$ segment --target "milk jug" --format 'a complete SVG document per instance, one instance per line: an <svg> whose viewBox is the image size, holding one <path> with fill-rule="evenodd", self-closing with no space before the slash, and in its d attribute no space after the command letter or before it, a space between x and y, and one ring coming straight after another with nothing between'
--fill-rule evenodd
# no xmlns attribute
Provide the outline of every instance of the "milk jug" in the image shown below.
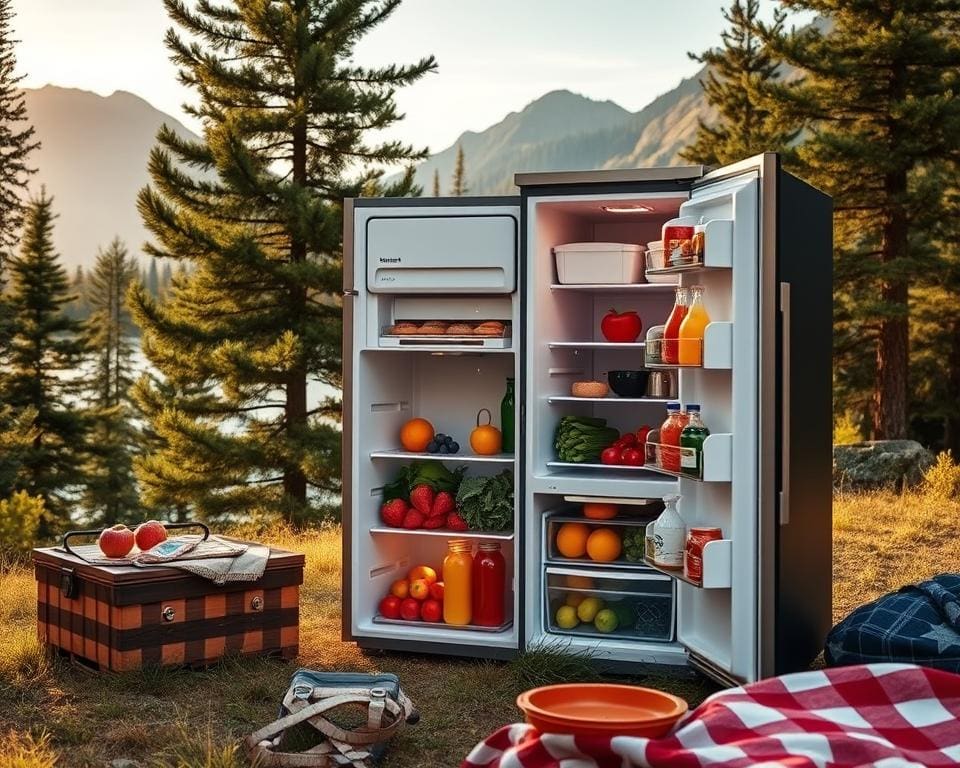
<svg viewBox="0 0 960 768"><path fill-rule="evenodd" d="M651 533L649 538L652 551L651 558L658 567L673 569L682 569L686 534L686 526L677 509L677 503L680 498L677 494L663 497L665 508L658 518L653 522Z"/></svg>

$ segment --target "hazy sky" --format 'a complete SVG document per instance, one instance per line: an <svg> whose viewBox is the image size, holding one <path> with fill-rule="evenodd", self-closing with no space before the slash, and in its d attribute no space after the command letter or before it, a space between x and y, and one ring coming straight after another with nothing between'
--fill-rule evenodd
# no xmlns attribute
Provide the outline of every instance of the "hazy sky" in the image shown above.
<svg viewBox="0 0 960 768"><path fill-rule="evenodd" d="M397 12L359 45L355 57L362 64L412 61L431 52L438 58L439 71L399 94L398 101L407 117L395 132L400 138L440 151L466 129L481 130L549 90L564 88L598 99L610 99L634 111L699 68L685 53L716 45L723 25L720 9L730 0L405 0ZM134 92L164 111L183 119L179 104L192 97L177 82L162 41L169 23L160 0L14 0L20 69L29 75L25 84L33 88L47 83L89 89L105 96L119 89ZM763 0L769 14L773 0Z"/></svg>

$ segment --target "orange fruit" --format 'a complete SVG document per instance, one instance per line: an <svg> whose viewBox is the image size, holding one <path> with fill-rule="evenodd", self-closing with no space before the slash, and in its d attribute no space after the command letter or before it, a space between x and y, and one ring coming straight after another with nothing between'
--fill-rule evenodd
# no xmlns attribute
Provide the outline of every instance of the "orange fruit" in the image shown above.
<svg viewBox="0 0 960 768"><path fill-rule="evenodd" d="M586 544L586 549L589 559L600 562L608 562L616 560L620 555L622 547L620 535L610 528L598 528L589 535Z"/></svg>
<svg viewBox="0 0 960 768"><path fill-rule="evenodd" d="M414 418L407 421L402 427L400 433L400 442L404 450L411 452L421 452L425 451L428 445L433 438L435 433L432 424L424 418Z"/></svg>
<svg viewBox="0 0 960 768"><path fill-rule="evenodd" d="M585 518L589 519L604 520L616 517L617 513L617 506L614 504L594 502L590 503L583 503L582 512Z"/></svg>
<svg viewBox="0 0 960 768"><path fill-rule="evenodd" d="M556 545L559 552L566 558L580 558L586 553L586 547L589 534L589 527L584 524L568 522L561 525L556 536Z"/></svg>
<svg viewBox="0 0 960 768"><path fill-rule="evenodd" d="M411 569L408 574L408 578L410 582L420 579L424 580L430 585L438 580L437 572L431 567L423 565L418 565Z"/></svg>
<svg viewBox="0 0 960 768"><path fill-rule="evenodd" d="M478 455L494 455L500 453L502 449L502 432L490 423L491 415L489 409L481 409L477 414L476 428L472 430L469 439L472 450ZM481 417L483 413L487 414L487 424L481 424Z"/></svg>
<svg viewBox="0 0 960 768"><path fill-rule="evenodd" d="M402 600L408 597L409 591L409 582L405 579L397 579L391 585L390 590L390 594Z"/></svg>

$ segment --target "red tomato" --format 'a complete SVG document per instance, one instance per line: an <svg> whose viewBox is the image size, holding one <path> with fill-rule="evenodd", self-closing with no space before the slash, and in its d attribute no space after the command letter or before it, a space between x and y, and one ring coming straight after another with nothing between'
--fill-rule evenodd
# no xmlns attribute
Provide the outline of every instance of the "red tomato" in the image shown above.
<svg viewBox="0 0 960 768"><path fill-rule="evenodd" d="M606 341L614 343L628 343L636 341L642 331L642 322L636 311L630 311L619 313L614 309L610 309L608 313L601 319L601 331Z"/></svg>
<svg viewBox="0 0 960 768"><path fill-rule="evenodd" d="M420 601L412 598L405 598L400 605L400 616L405 620L412 621L419 620L420 616Z"/></svg>
<svg viewBox="0 0 960 768"><path fill-rule="evenodd" d="M603 464L614 465L621 464L620 457L622 449L618 446L614 445L603 450L601 454L601 461Z"/></svg>
<svg viewBox="0 0 960 768"><path fill-rule="evenodd" d="M624 447L630 447L634 446L637 442L637 437L632 433L625 433L619 438L618 442Z"/></svg>
<svg viewBox="0 0 960 768"><path fill-rule="evenodd" d="M402 601L398 598L392 595L388 595L381 600L379 606L379 612L383 617L391 619L399 619L401 615L400 610Z"/></svg>
<svg viewBox="0 0 960 768"><path fill-rule="evenodd" d="M429 590L430 599L431 598L437 601L442 601L444 594L444 582L440 581L431 584Z"/></svg>
<svg viewBox="0 0 960 768"><path fill-rule="evenodd" d="M620 457L622 464L630 466L642 466L644 462L643 454L634 448L628 448L623 450Z"/></svg>
<svg viewBox="0 0 960 768"><path fill-rule="evenodd" d="M639 427L636 433L636 439L638 444L642 445L646 443L649 434L652 430L652 427L646 425Z"/></svg>
<svg viewBox="0 0 960 768"><path fill-rule="evenodd" d="M434 622L438 622L442 620L442 605L439 601L432 599L423 601L420 612L420 616L423 621Z"/></svg>

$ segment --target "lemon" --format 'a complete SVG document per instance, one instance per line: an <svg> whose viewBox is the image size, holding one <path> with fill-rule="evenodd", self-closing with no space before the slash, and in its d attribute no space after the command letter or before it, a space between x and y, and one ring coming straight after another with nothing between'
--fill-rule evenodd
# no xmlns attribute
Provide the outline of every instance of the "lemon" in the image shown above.
<svg viewBox="0 0 960 768"><path fill-rule="evenodd" d="M567 605L559 608L556 614L556 624L562 629L572 629L577 626L579 622L578 618L577 611L574 607Z"/></svg>
<svg viewBox="0 0 960 768"><path fill-rule="evenodd" d="M572 607L577 608L582 602L585 598L584 594L576 593L568 593L566 597L565 604Z"/></svg>
<svg viewBox="0 0 960 768"><path fill-rule="evenodd" d="M583 600L577 608L577 615L580 620L587 623L593 622L598 612L604 607L604 603L600 598L594 597L588 597Z"/></svg>

